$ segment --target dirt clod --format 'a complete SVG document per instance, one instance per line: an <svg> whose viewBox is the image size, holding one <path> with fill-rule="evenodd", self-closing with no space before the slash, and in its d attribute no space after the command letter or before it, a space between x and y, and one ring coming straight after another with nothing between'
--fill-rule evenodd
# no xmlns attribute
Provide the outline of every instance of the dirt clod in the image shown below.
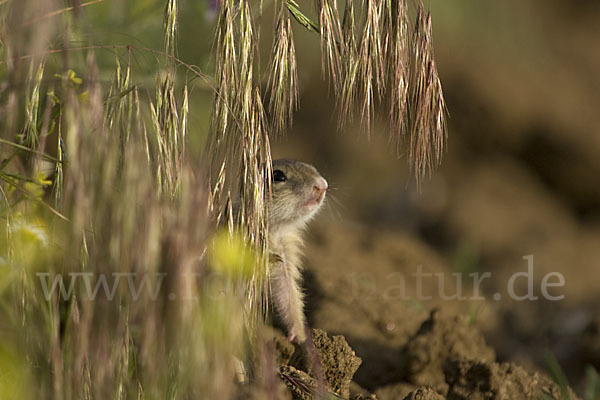
<svg viewBox="0 0 600 400"><path fill-rule="evenodd" d="M337 336L329 337L324 330L314 329L312 333L312 344L298 347L299 351L295 351L294 347L276 338L275 342L276 356L280 366L279 373L281 378L290 389L295 399L305 399L312 392L325 390L345 398L350 398L350 384L355 373L362 361L348 344L343 336ZM371 398L363 394L363 398ZM319 363L315 362L316 355Z"/></svg>
<svg viewBox="0 0 600 400"><path fill-rule="evenodd" d="M428 319L423 323L418 331L409 341L404 348L403 355L405 362L402 375L403 379L416 385L430 387L439 393L447 393L449 388L444 375L444 366L449 362L460 360L476 360L482 362L494 362L496 353L485 342L482 336L476 328L468 324L467 319L458 316L450 317L443 317L434 309Z"/></svg>
<svg viewBox="0 0 600 400"><path fill-rule="evenodd" d="M507 363L488 363L464 360L466 361L449 361L445 367L446 381L449 386L449 391L447 395L447 400L471 400L504 399L527 400L536 400L547 397L557 399L563 398L561 392L561 388L549 378L536 372L531 374L518 365ZM577 398L571 390L567 388L569 399Z"/></svg>
<svg viewBox="0 0 600 400"><path fill-rule="evenodd" d="M279 375L292 394L294 400L313 400L313 392L317 385L317 381L305 372L290 366L280 366Z"/></svg>
<svg viewBox="0 0 600 400"><path fill-rule="evenodd" d="M444 397L430 388L420 387L414 391L404 398L404 400L444 400Z"/></svg>
<svg viewBox="0 0 600 400"><path fill-rule="evenodd" d="M363 360L356 356L355 352L348 344L344 337L340 335L329 337L325 331L318 329L313 329L312 334L314 345L317 351L324 377L328 386L333 392L337 393L346 398L349 396L349 388L354 374L361 364Z"/></svg>

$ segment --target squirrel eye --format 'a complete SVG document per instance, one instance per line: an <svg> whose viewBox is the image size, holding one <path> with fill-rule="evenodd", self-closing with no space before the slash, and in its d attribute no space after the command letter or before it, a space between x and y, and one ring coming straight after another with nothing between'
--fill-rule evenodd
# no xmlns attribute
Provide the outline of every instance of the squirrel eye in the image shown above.
<svg viewBox="0 0 600 400"><path fill-rule="evenodd" d="M273 180L277 182L283 182L287 180L287 178L285 174L280 170L274 170L273 173Z"/></svg>

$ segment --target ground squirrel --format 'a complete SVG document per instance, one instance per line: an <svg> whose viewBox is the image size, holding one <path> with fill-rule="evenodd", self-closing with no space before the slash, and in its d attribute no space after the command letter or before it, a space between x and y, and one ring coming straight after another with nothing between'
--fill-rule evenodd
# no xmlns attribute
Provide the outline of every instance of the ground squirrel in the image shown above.
<svg viewBox="0 0 600 400"><path fill-rule="evenodd" d="M274 160L273 164L272 200L269 204L268 213L270 276L272 301L278 314L288 330L288 340L302 344L306 339L306 335L303 296L299 281L301 277L301 252L303 244L302 233L307 224L323 204L328 186L327 182L312 165L293 160Z"/></svg>

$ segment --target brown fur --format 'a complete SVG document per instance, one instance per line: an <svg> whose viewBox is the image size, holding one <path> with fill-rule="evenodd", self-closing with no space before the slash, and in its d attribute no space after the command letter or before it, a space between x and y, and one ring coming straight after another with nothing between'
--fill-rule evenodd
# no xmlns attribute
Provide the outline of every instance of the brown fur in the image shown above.
<svg viewBox="0 0 600 400"><path fill-rule="evenodd" d="M312 217L318 212L324 201L327 187L327 183L312 165L293 160L275 160L273 164L273 171L281 171L286 177L286 181L272 181L272 200L269 204L268 215L269 230L270 270L272 300L279 315L288 329L288 339L301 343L306 340L306 335L303 296L299 281L301 277L301 254L303 245L302 234L305 227Z"/></svg>

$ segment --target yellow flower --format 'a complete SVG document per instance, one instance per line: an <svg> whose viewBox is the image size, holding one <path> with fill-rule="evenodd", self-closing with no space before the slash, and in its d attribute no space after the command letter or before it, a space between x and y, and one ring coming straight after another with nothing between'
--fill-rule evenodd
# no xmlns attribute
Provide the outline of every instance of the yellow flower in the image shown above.
<svg viewBox="0 0 600 400"><path fill-rule="evenodd" d="M228 231L223 230L215 235L209 247L209 261L212 268L216 271L224 274L233 278L250 278L258 260L256 253L245 244L243 238L237 233L230 235Z"/></svg>

